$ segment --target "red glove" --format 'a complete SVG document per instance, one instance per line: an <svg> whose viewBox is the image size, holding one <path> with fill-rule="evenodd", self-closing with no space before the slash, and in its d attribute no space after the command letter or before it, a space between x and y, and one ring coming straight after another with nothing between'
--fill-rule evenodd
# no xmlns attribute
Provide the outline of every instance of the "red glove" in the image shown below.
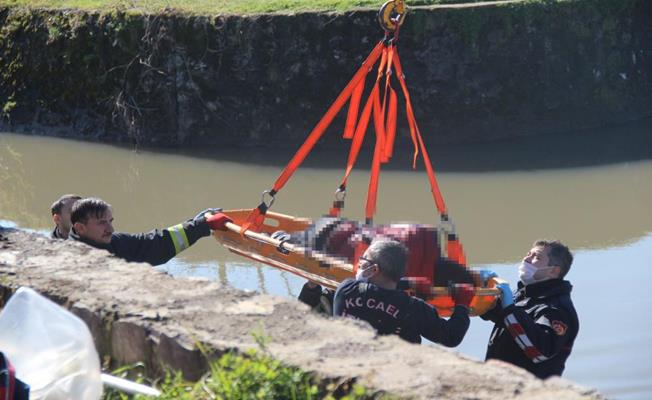
<svg viewBox="0 0 652 400"><path fill-rule="evenodd" d="M472 300L475 294L474 286L470 284L455 284L453 287L453 292L452 296L456 305L460 305L469 308Z"/></svg>
<svg viewBox="0 0 652 400"><path fill-rule="evenodd" d="M226 224L228 222L232 222L234 221L225 214L220 212L209 216L206 219L206 221L211 230L220 230L227 231Z"/></svg>

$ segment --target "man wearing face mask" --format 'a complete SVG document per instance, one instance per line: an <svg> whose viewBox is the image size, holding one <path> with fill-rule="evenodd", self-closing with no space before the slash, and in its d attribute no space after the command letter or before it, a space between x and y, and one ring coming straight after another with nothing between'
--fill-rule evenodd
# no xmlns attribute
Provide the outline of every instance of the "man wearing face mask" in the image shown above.
<svg viewBox="0 0 652 400"><path fill-rule="evenodd" d="M422 336L429 340L450 347L457 346L463 338L469 326L469 305L474 294L473 286L469 284L456 284L453 296L455 303L455 308L450 320L440 318L435 308L422 300L408 295L403 291L397 289L397 284L406 272L407 248L398 241L383 239L375 239L359 259L356 278L343 281L337 289L334 297L333 312L334 316L345 316L366 321L381 335L396 334L404 340L414 343L421 343Z"/></svg>
<svg viewBox="0 0 652 400"><path fill-rule="evenodd" d="M491 334L485 359L498 359L522 367L542 379L555 375L561 376L579 329L579 321L570 296L572 288L571 283L563 279L569 270L574 258L568 248L559 241L537 240L520 265L518 290L513 294L507 283L498 284L503 296L494 308L480 317L496 323Z"/></svg>

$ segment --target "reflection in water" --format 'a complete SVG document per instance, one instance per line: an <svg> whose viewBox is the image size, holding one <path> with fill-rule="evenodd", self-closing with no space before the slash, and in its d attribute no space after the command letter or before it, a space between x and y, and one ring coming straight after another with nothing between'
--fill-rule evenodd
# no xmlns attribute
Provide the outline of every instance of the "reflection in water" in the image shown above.
<svg viewBox="0 0 652 400"><path fill-rule="evenodd" d="M646 285L652 278L649 260L652 249L652 137L635 126L629 136L622 129L600 135L580 136L547 141L528 139L507 143L433 149L432 156L442 190L471 264L488 266L515 284L517 274L512 264L521 258L534 239L541 237L560 238L576 252L576 260L569 276L575 287L574 296L582 325L573 355L569 360L566 376L620 398L651 398L652 389L649 385L652 325L647 315L652 306ZM219 150L201 155L148 152L137 153L119 147L57 139L0 133L0 219L15 221L20 226L48 231L51 227L49 204L63 193L99 196L113 205L117 231L140 232L175 224L208 207L249 208L259 204L261 191L271 186L292 153ZM206 238L160 269L178 276L200 276L242 289L295 297L304 281L295 276L233 255ZM302 216L315 217L327 212L343 173L346 154L320 150L310 156L278 196L273 210ZM385 168L380 182L377 222L410 221L435 224L437 218L425 173L409 171L409 157L400 157L397 150L393 168ZM362 220L370 162L363 158L349 180L346 216ZM474 317L470 330L459 351L483 359L490 325ZM605 291L616 293L611 302L605 303Z"/></svg>
<svg viewBox="0 0 652 400"><path fill-rule="evenodd" d="M32 181L24 164L22 154L7 143L0 142L0 218L5 217L23 221L26 226L34 226L47 215L44 211L48 209L49 205L44 205L42 209L38 210L30 210L27 205L34 196L34 187Z"/></svg>
<svg viewBox="0 0 652 400"><path fill-rule="evenodd" d="M440 172L451 172L526 171L590 167L652 159L652 118L623 126L540 137L525 137L495 142L477 144L465 144L430 146L428 150L436 170ZM244 149L197 148L176 151L172 154L188 155L194 158L213 159L238 163L248 162L263 167L269 167L279 172L293 155L296 148L285 148L272 150L258 148ZM319 169L333 169L343 171L348 153L339 149L319 149L318 154L310 154L303 165ZM404 142L405 148L396 150L390 163L383 166L383 170L409 170L412 165L413 150L406 137ZM372 152L368 147L360 153L359 165L370 165ZM344 147L349 146L349 142L342 141ZM366 147L372 142L367 140Z"/></svg>

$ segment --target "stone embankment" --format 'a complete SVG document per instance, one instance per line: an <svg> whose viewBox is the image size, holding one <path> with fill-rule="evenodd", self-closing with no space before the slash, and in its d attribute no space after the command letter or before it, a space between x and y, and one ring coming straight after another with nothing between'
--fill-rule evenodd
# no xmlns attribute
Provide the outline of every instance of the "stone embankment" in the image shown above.
<svg viewBox="0 0 652 400"><path fill-rule="evenodd" d="M302 142L381 36L375 10L359 10L343 13L190 16L169 11L159 15L136 15L122 11L98 12L23 9L15 7L0 7L0 129L108 141L167 146L211 145L293 147ZM652 2L646 0L581 0L567 1L525 0L450 6L414 7L401 29L399 48L416 115L427 143L483 141L527 135L546 135L599 127L652 117ZM339 145L342 119L338 119L322 145ZM405 122L399 128L399 141L409 141Z"/></svg>
<svg viewBox="0 0 652 400"><path fill-rule="evenodd" d="M51 240L36 234L0 227L0 298L4 304L19 286L29 286L68 308L88 324L101 357L110 357L113 366L144 361L150 375L157 376L168 366L181 371L190 379L197 379L206 369L206 360L194 344L200 342L213 356L232 350L241 351L257 347L252 332L270 337L268 347L274 357L307 371L314 371L324 380L354 379L373 390L384 391L403 397L423 399L603 399L597 391L580 387L560 378L541 381L521 369L499 362L481 363L436 346L411 345L393 337L377 337L370 328L354 321L326 319L309 311L307 307L294 300L240 291L205 280L175 279L144 264L130 264L82 244Z"/></svg>

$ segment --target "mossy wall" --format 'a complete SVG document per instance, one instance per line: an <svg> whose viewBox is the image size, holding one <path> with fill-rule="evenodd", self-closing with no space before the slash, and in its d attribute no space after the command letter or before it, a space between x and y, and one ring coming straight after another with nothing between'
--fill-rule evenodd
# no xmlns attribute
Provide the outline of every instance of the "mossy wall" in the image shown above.
<svg viewBox="0 0 652 400"><path fill-rule="evenodd" d="M141 15L0 8L0 129L113 141L124 141L160 145L232 145L297 146L306 136L382 35L372 11L342 14L306 13L291 15L227 16ZM399 49L419 124L429 143L477 141L518 136L565 132L640 119L652 115L652 2L645 0L595 0L551 1L541 0L483 6L414 8L401 29ZM339 143L340 118L325 143Z"/></svg>

